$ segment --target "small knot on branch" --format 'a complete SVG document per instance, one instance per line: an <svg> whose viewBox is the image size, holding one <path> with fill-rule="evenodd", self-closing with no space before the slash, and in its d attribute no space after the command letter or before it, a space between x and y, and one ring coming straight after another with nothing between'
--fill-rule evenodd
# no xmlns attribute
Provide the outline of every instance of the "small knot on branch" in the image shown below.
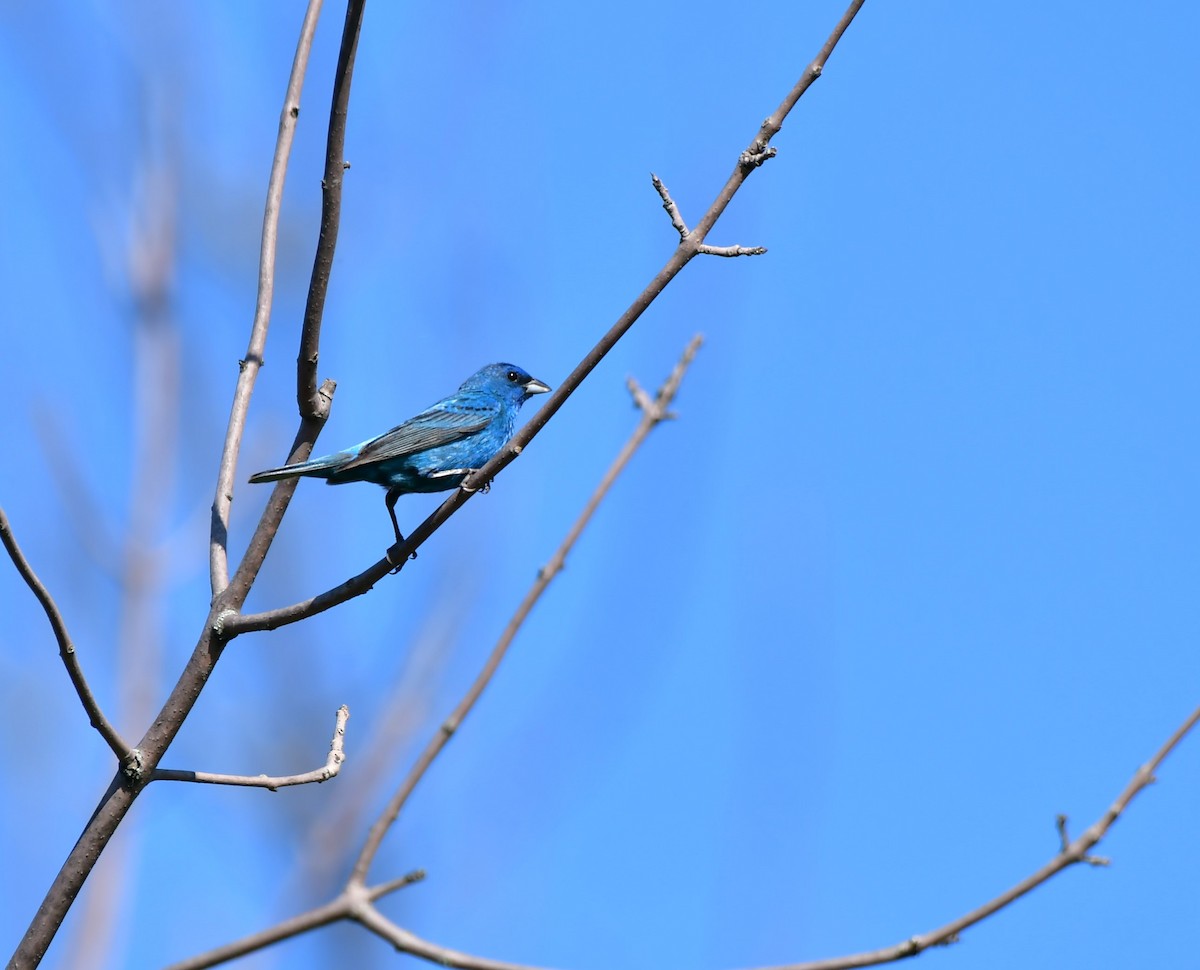
<svg viewBox="0 0 1200 970"><path fill-rule="evenodd" d="M760 166L777 155L777 148L756 141L750 148L742 152L739 158L739 165L744 168L752 168Z"/></svg>
<svg viewBox="0 0 1200 970"><path fill-rule="evenodd" d="M223 639L225 636L227 623L240 615L238 610L231 608L226 608L218 613L211 626L212 633L219 639Z"/></svg>
<svg viewBox="0 0 1200 970"><path fill-rule="evenodd" d="M1111 865L1111 858L1087 854L1073 848L1067 829L1068 817L1064 814L1057 814L1056 819L1056 827L1060 840L1060 854L1069 857L1074 856L1076 860L1092 866L1101 867Z"/></svg>
<svg viewBox="0 0 1200 970"><path fill-rule="evenodd" d="M145 775L145 763L143 754L139 748L133 748L121 759L120 766L122 774L131 785L137 785L142 781Z"/></svg>

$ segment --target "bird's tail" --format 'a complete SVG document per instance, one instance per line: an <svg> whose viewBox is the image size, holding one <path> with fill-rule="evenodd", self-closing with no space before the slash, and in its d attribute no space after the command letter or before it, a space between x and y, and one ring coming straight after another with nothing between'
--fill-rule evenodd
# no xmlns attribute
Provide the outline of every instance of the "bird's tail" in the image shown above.
<svg viewBox="0 0 1200 970"><path fill-rule="evenodd" d="M341 453L311 460L257 472L247 480L251 483L262 483L295 477L308 476L325 478L334 472L339 465L346 461L347 456Z"/></svg>

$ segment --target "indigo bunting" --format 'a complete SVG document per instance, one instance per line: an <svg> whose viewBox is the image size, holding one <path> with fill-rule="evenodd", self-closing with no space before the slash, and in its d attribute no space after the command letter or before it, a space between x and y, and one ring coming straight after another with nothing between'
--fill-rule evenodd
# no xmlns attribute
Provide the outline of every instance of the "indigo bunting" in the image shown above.
<svg viewBox="0 0 1200 970"><path fill-rule="evenodd" d="M253 474L248 482L257 483L301 476L324 478L329 485L365 481L388 488L385 500L398 543L403 540L393 508L403 493L443 491L458 487L467 476L497 454L513 434L518 409L532 395L549 391L550 387L513 364L497 363L486 366L467 379L456 392L382 435L330 455Z"/></svg>

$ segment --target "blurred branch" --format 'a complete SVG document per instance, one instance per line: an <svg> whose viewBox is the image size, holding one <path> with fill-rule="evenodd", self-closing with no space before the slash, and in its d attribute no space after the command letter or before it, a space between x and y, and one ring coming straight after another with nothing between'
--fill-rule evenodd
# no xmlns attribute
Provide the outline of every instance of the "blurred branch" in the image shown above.
<svg viewBox="0 0 1200 970"><path fill-rule="evenodd" d="M682 234L677 248L658 273L608 331L550 395L541 409L516 433L510 443L471 476L402 541L391 546L383 559L337 586L308 599L273 610L231 617L224 627L229 638L248 632L273 629L313 616L369 591L379 579L393 570L399 573L412 554L484 484L491 481L525 448L664 289L697 254L736 255L732 247L705 247L705 238L740 187L761 163L776 153L768 144L800 97L822 73L827 59L866 0L853 0L816 57L774 113L765 120L748 148L739 155L734 171L693 230ZM677 230L684 225L677 206L667 209ZM295 487L295 479L280 484L277 489Z"/></svg>
<svg viewBox="0 0 1200 970"><path fill-rule="evenodd" d="M1057 825L1061 840L1061 850L1050 862L1008 890L978 908L939 928L878 950L823 960L760 968L758 970L848 970L887 963L914 956L931 947L948 945L958 941L960 933L1006 907L1072 865L1080 864L1105 865L1108 861L1091 855L1089 851L1100 842L1136 795L1156 780L1155 773L1163 761L1200 720L1200 708L1196 708L1149 761L1137 769L1129 783L1103 815L1078 838L1070 842L1067 837L1065 816L1057 816Z"/></svg>
<svg viewBox="0 0 1200 970"><path fill-rule="evenodd" d="M174 283L178 258L179 165L174 121L162 98L154 95L157 84L142 79L139 146L127 203L127 233L112 233L110 220L96 225L96 246L111 255L111 282L117 302L128 306L132 370L131 390L132 452L125 528L102 555L116 567L119 601L114 672L117 696L112 715L122 724L146 725L160 699L165 635L161 595L168 579L158 541L169 518L179 454L180 400L182 358L181 333L174 312ZM74 914L63 957L64 964L79 970L98 970L121 962L122 927L139 852L138 825L132 821L108 848L106 863L92 877L92 891L84 896ZM76 464L79 452L71 451L64 460Z"/></svg>
<svg viewBox="0 0 1200 970"><path fill-rule="evenodd" d="M273 791L283 787L324 782L337 776L345 759L344 748L345 725L349 715L349 708L342 704L337 713L328 757L324 765L304 773L286 776L244 776L171 769L155 769L150 776L150 781L174 781L263 788Z"/></svg>
<svg viewBox="0 0 1200 970"><path fill-rule="evenodd" d="M0 507L0 538L19 574L42 606L58 643L60 656L92 726L97 730L117 757L123 761L129 756L131 749L105 716L87 682L70 636L58 606L25 557L16 540L4 510Z"/></svg>
<svg viewBox="0 0 1200 970"><path fill-rule="evenodd" d="M73 450L59 419L58 409L46 400L36 401L32 413L32 419L41 445L47 458L52 476L60 494L65 514L75 539L95 567L115 580L119 577L120 565L110 553L120 542L114 530L106 521L105 511L95 499L92 491L82 475L77 451Z"/></svg>
<svg viewBox="0 0 1200 970"><path fill-rule="evenodd" d="M529 970L524 966L477 957L430 943L395 925L375 909L373 901L415 880L413 874L369 888L364 880L384 838L414 789L475 705L497 671L519 629L542 594L564 566L566 558L601 503L638 448L658 424L673 417L669 409L685 373L703 340L698 334L689 343L678 363L652 400L632 379L629 388L643 416L550 560L538 572L535 581L510 620L474 682L429 742L385 809L371 826L348 880L335 900L266 930L172 966L169 970L194 970L215 965L338 920L352 919L393 944L397 949L441 965L486 970Z"/></svg>
<svg viewBox="0 0 1200 970"><path fill-rule="evenodd" d="M252 393L262 364L273 299L278 228L287 169L300 109L300 100L309 56L323 0L310 0L305 14L284 100L266 198L261 241L256 305L248 347L244 358L239 363L239 373L218 472L218 480L212 508L210 547L210 584L214 597L228 586L228 533L235 472Z"/></svg>

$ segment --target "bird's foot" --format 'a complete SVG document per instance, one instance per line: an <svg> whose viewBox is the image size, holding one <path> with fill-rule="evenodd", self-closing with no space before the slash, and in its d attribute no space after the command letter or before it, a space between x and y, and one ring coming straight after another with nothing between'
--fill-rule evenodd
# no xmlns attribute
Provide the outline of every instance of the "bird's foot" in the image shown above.
<svg viewBox="0 0 1200 970"><path fill-rule="evenodd" d="M493 480L494 479L490 479L480 485L476 486L467 486L466 484L460 485L461 490L467 494L473 494L477 492L487 494L490 490ZM474 468L471 472L477 471Z"/></svg>
<svg viewBox="0 0 1200 970"><path fill-rule="evenodd" d="M410 553L406 560L402 560L398 563L393 559L392 550L394 546L385 551L385 558L393 567L390 573L394 575L400 571L406 561L416 560L418 554L415 550ZM405 539L397 528L396 535L396 546L404 544Z"/></svg>

